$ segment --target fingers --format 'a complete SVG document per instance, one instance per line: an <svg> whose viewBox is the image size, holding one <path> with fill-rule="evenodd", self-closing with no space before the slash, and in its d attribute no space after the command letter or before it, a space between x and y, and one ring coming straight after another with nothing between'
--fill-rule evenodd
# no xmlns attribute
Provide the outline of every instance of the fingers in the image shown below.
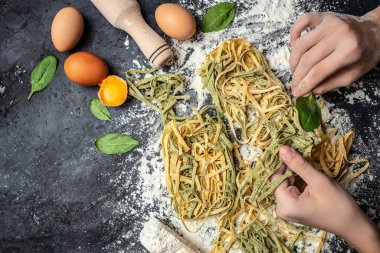
<svg viewBox="0 0 380 253"><path fill-rule="evenodd" d="M294 174L288 178L289 185L294 185L295 181L295 175Z"/></svg>
<svg viewBox="0 0 380 253"><path fill-rule="evenodd" d="M286 167L285 165L282 165L275 174L273 174L270 178L270 182L272 182L276 180L276 179L280 177L285 173ZM285 181L281 183L276 189L277 190L282 190L286 189L289 185L289 184L288 180L283 180Z"/></svg>
<svg viewBox="0 0 380 253"><path fill-rule="evenodd" d="M288 203L290 200L294 204L296 203L297 199L300 195L300 193L299 189L295 186L290 185L290 186L280 188L280 189L277 188L275 192L275 195L278 203L281 202Z"/></svg>
<svg viewBox="0 0 380 253"><path fill-rule="evenodd" d="M293 199L297 198L300 194L300 193L297 187L293 186L294 182L294 175L292 175L292 176L285 180L276 188L275 193L276 198L281 202L287 202L290 200L288 199ZM283 175L284 174L286 170L286 166L283 164L278 170L275 174L274 173L270 179L271 183L272 182Z"/></svg>
<svg viewBox="0 0 380 253"><path fill-rule="evenodd" d="M331 39L324 39L321 41L317 41L317 44L315 45L310 49L306 52L301 54L300 56L299 63L296 67L293 73L293 84L298 84L309 72L312 68L314 66L330 55L334 51L334 47L330 46L334 43L331 43ZM300 40L303 39L302 37Z"/></svg>
<svg viewBox="0 0 380 253"><path fill-rule="evenodd" d="M305 63L303 62L299 63L301 59L304 54L320 42L323 38L323 33L320 29L316 28L310 32L300 38L295 42L290 55L289 60L289 64L292 71L294 73L299 64L303 65Z"/></svg>
<svg viewBox="0 0 380 253"><path fill-rule="evenodd" d="M298 153L293 149L287 146L282 146L279 153L281 158L286 165L294 172L300 176L308 185L314 185L315 182L317 182L323 177L321 173L320 173L316 170Z"/></svg>
<svg viewBox="0 0 380 253"><path fill-rule="evenodd" d="M367 72L366 66L374 66L367 60L354 67L348 67L355 64L365 56L365 43L363 43L362 35L358 29L350 21L336 15L328 14L313 14L309 13L301 17L293 26L291 32L291 38L296 40L289 62L293 73L293 77L292 92L294 96L302 96L311 91L318 93L323 93L338 87L347 86L362 76L363 73ZM316 29L301 37L302 31L307 27L314 27L318 26Z"/></svg>
<svg viewBox="0 0 380 253"><path fill-rule="evenodd" d="M314 89L313 88L313 93L320 94L322 94L337 88L344 87L346 87L350 85L364 75L368 70L363 70L363 63L359 62L342 70L341 70L329 78L320 85Z"/></svg>
<svg viewBox="0 0 380 253"><path fill-rule="evenodd" d="M320 62L312 67L305 77L298 83L293 83L291 89L292 87L292 92L294 96L302 96L306 94L312 90L323 81L331 75L340 69L345 67L352 63L352 59L348 59L344 58L342 53L338 51L334 51L331 55L324 59Z"/></svg>
<svg viewBox="0 0 380 253"><path fill-rule="evenodd" d="M274 193L276 198L276 212L279 217L283 219L289 220L296 221L295 217L298 217L302 208L298 199L300 195L300 192L298 188L292 185L294 182L294 175L293 175L279 185L276 189ZM286 170L286 166L282 165L280 169L274 174L271 176L270 181L272 182L283 175Z"/></svg>
<svg viewBox="0 0 380 253"><path fill-rule="evenodd" d="M320 24L323 18L323 14L317 13L309 13L302 15L292 26L290 30L291 42L292 44L300 37L302 32L308 27L313 28Z"/></svg>
<svg viewBox="0 0 380 253"><path fill-rule="evenodd" d="M276 212L279 217L286 220L297 221L297 217L298 217L302 216L303 208L302 204L299 200L300 193L297 187L293 186L290 186L286 188L281 190L277 190L275 191L276 203Z"/></svg>

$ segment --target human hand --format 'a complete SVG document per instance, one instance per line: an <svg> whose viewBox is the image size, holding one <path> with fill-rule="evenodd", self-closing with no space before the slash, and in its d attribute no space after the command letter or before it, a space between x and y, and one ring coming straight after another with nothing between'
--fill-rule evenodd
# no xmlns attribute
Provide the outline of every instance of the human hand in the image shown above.
<svg viewBox="0 0 380 253"><path fill-rule="evenodd" d="M280 218L328 231L341 236L356 248L359 252L372 253L380 252L380 233L365 214L361 210L352 197L338 184L314 168L299 154L294 150L286 145L280 148L280 156L284 163L294 172L304 180L307 185L302 194L297 187L293 185L295 181L290 178L279 185L275 192L276 202L276 213ZM281 175L284 171L275 173L272 180Z"/></svg>
<svg viewBox="0 0 380 253"><path fill-rule="evenodd" d="M311 91L317 94L321 94L334 89L350 85L378 64L380 57L380 7L360 17L329 12L319 13L307 13L300 17L292 26L290 32L292 49L289 62L293 75L292 90L293 96L302 96ZM308 27L314 29L301 37L301 33Z"/></svg>

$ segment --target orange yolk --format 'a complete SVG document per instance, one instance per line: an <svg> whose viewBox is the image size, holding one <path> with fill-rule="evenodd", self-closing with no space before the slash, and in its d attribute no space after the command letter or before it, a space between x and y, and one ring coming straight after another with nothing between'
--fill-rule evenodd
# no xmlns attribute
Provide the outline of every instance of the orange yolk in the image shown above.
<svg viewBox="0 0 380 253"><path fill-rule="evenodd" d="M104 105L112 107L120 106L121 105L126 101L128 92L128 88L126 83L123 79L119 77L114 75L110 75L105 79L102 82L99 89L98 96L100 100Z"/></svg>

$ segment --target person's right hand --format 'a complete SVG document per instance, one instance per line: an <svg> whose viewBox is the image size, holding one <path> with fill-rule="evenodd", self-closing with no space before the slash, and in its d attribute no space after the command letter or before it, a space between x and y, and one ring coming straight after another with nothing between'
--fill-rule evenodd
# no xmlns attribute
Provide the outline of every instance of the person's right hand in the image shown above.
<svg viewBox="0 0 380 253"><path fill-rule="evenodd" d="M356 248L360 252L376 253L380 252L380 232L369 219L361 210L349 193L343 189L340 185L312 167L303 157L294 150L286 145L280 148L280 156L287 167L303 179L307 185L303 192L293 185L294 180L289 179L283 182L275 191L276 203L277 203L276 210L278 216L283 219L325 230L341 236ZM278 172L272 177L277 178L282 172Z"/></svg>

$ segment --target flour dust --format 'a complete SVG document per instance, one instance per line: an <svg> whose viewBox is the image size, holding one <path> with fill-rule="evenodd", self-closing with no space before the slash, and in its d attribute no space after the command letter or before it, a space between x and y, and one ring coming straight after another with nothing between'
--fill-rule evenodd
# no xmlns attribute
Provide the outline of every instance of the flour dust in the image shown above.
<svg viewBox="0 0 380 253"><path fill-rule="evenodd" d="M290 52L289 45L289 28L296 18L305 11L315 11L320 7L312 1L282 0L263 0L261 1L237 1L237 10L235 19L230 27L219 32L211 33L204 33L198 32L192 39L184 41L171 40L172 46L175 52L176 60L173 66L168 69L169 72L183 73L187 79L187 92L192 95L192 99L177 106L178 114L189 114L191 106L199 108L209 102L209 95L202 89L200 79L197 72L205 56L213 50L221 41L231 38L244 38L253 43L266 57L271 67L288 89L291 76L288 61ZM179 220L172 211L170 207L170 201L165 187L164 168L160 153L161 148L160 141L162 126L157 113L141 103L136 106L130 108L116 119L116 125L135 124L143 123L152 130L145 133L147 142L136 150L141 155L134 169L138 173L137 181L132 181L131 175L128 169L128 164L137 157L129 157L120 165L126 168L123 172L111 179L115 182L122 182L127 189L131 183L135 184L136 191L132 195L132 199L125 199L120 201L114 211L139 217L134 227L131 227L121 235L121 239L127 239L139 234L143 226L142 222L154 216L162 220L204 251L207 252L215 235L216 217L189 223L190 230L195 231L201 228L198 232L192 233L185 230ZM347 132L352 126L348 113L343 109L335 108L333 104L326 103L325 120L329 126L337 127L340 134ZM180 4L190 10L199 21L207 8L220 1L205 0L205 1L181 0ZM367 103L377 103L366 96L365 89L359 82L359 89L347 96L347 103L354 103L362 100ZM133 67L148 66L147 62L140 62L133 58ZM129 36L124 45L129 48L131 38ZM124 251L129 253L134 244L130 244ZM247 152L247 158L255 155ZM151 226L148 222L145 226ZM326 244L326 250L330 247ZM112 245L108 248L112 250Z"/></svg>

